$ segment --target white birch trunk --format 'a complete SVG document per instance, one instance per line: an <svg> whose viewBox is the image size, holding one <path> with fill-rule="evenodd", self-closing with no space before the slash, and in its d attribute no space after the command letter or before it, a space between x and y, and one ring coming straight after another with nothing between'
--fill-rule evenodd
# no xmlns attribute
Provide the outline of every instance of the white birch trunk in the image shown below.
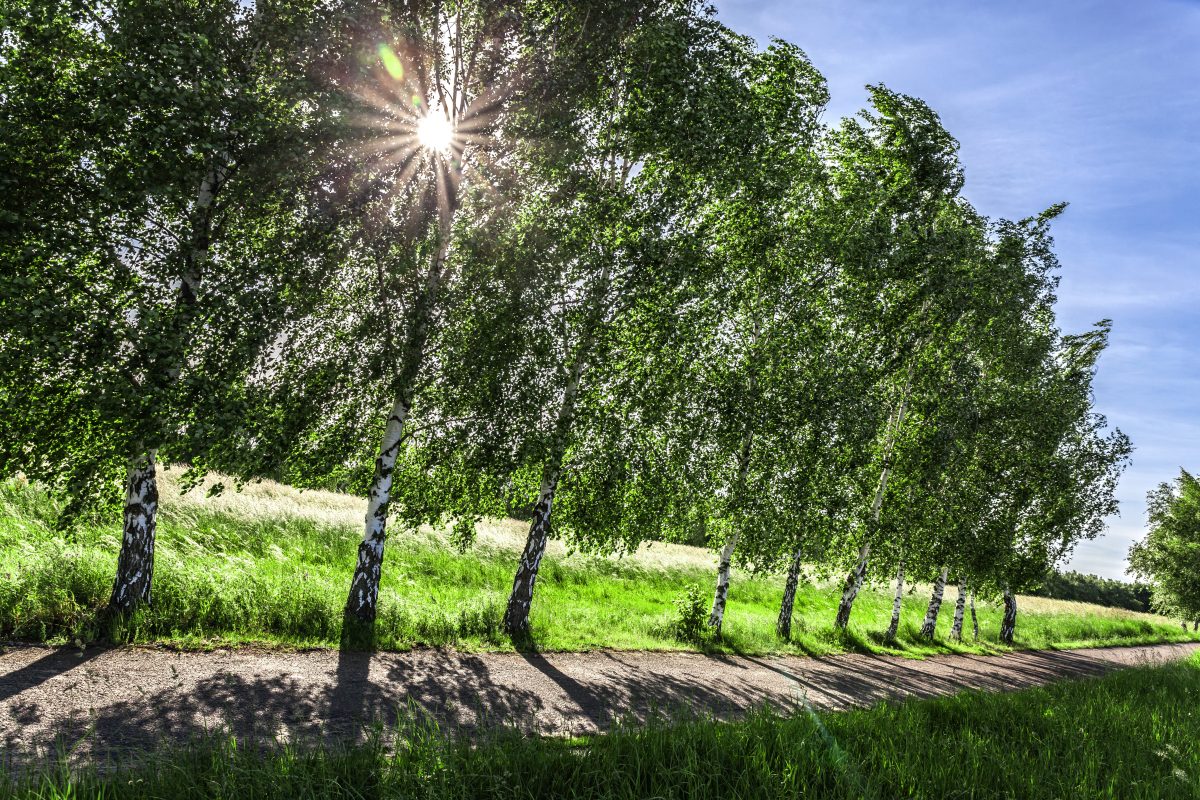
<svg viewBox="0 0 1200 800"><path fill-rule="evenodd" d="M388 417L368 492L368 509L365 519L363 539L358 548L357 560L345 608L345 617L366 625L372 625L376 617L383 559L387 535L386 528L395 465L403 438L404 426L412 406L412 395L415 383L425 358L425 349L437 296L445 274L450 245L452 222L457 206L455 189L450 187L446 205L439 208L439 239L437 251L426 275L426 281L417 304L401 357L400 377L397 397Z"/></svg>
<svg viewBox="0 0 1200 800"><path fill-rule="evenodd" d="M110 610L122 614L128 613L141 604L150 604L153 571L158 495L156 481L156 453L152 450L131 460L127 471L126 498L123 515L123 535L116 573L109 603Z"/></svg>
<svg viewBox="0 0 1200 800"><path fill-rule="evenodd" d="M537 575L551 532L551 515L558 474L558 470L550 470L543 478L529 533L518 566L503 620L503 630L511 635L527 634L530 626L529 617Z"/></svg>
<svg viewBox="0 0 1200 800"><path fill-rule="evenodd" d="M356 566L346 606L346 613L365 623L373 622L377 612L377 604L386 535L386 525L395 465L403 436L403 430L410 408L405 400L397 400L389 415L377 457L372 481L368 490L368 502L363 539L359 544Z"/></svg>
<svg viewBox="0 0 1200 800"><path fill-rule="evenodd" d="M790 639L795 597L798 586L802 561L802 548L797 547L789 566L781 607L777 623L777 636L786 641Z"/></svg>
<svg viewBox="0 0 1200 800"><path fill-rule="evenodd" d="M545 466L532 521L523 552L520 558L502 624L503 630L511 635L527 634L530 625L529 618L536 580L550 535L553 501L565 451L566 436L574 416L577 396L583 369L582 353L577 359L570 379L564 390L563 400L556 418L555 437L548 462Z"/></svg>
<svg viewBox="0 0 1200 800"><path fill-rule="evenodd" d="M1006 587L1003 594L1004 612L1000 632L1000 641L1007 645L1012 645L1014 640L1016 620L1017 618L1017 603L1014 595Z"/></svg>
<svg viewBox="0 0 1200 800"><path fill-rule="evenodd" d="M732 556L742 533L741 529L734 531L722 549L718 566L717 579L713 602L708 623L714 630L715 635L720 639L729 588ZM753 442L753 431L748 431L744 434L738 465L737 490L739 498L744 498ZM757 327L755 328L755 339L757 336Z"/></svg>
<svg viewBox="0 0 1200 800"><path fill-rule="evenodd" d="M844 583L843 591L835 621L836 627L843 629L847 627L853 604L865 578L870 552L870 538L878 527L885 494L892 467L891 462L895 444L906 413L910 395L914 367L910 364L904 391L886 443L880 479L870 510L871 529L868 533L867 540L860 548L858 561Z"/></svg>
<svg viewBox="0 0 1200 800"><path fill-rule="evenodd" d="M837 628L846 629L854 601L864 581L870 553L870 542L865 542L860 548L858 559L855 566L849 574L845 582L835 621Z"/></svg>
<svg viewBox="0 0 1200 800"><path fill-rule="evenodd" d="M158 496L156 478L156 447L151 447L132 456L127 472L122 543L109 604L110 613L127 614L139 605L151 603ZM152 365L152 369L166 375L170 384L179 378L185 358L182 351L188 323L195 315L202 281L210 255L212 210L218 194L228 175L228 167L214 156L198 188L191 223L191 237L185 250L184 269L181 275L173 333L176 339L168 356Z"/></svg>
<svg viewBox="0 0 1200 800"><path fill-rule="evenodd" d="M737 527L721 551L713 602L708 622L718 640L721 636L724 616L728 595L732 555L742 533L741 526L745 523L740 513L735 523ZM745 501L746 486L754 437L754 429L748 423L743 435L738 464L738 473L735 485L735 499L739 504ZM761 331L761 324L756 317L752 325L750 340L751 347L757 345ZM757 382L753 369L749 371L749 390L752 396L756 396Z"/></svg>
<svg viewBox="0 0 1200 800"><path fill-rule="evenodd" d="M905 577L905 563L902 557L898 563L895 594L893 602L892 613L889 626L885 634L885 641L890 642L894 642L898 633L898 628L902 607L902 600Z"/></svg>
<svg viewBox="0 0 1200 800"><path fill-rule="evenodd" d="M740 536L740 531L732 534L721 551L717 574L717 580L712 607L708 623L719 638L721 634L730 580L732 556Z"/></svg>
<svg viewBox="0 0 1200 800"><path fill-rule="evenodd" d="M953 641L961 641L967 590L966 581L960 580L958 587L958 591L950 637Z"/></svg>
<svg viewBox="0 0 1200 800"><path fill-rule="evenodd" d="M948 574L948 568L944 566L935 582L932 594L920 633L923 638L932 639L935 633L937 619L939 615Z"/></svg>

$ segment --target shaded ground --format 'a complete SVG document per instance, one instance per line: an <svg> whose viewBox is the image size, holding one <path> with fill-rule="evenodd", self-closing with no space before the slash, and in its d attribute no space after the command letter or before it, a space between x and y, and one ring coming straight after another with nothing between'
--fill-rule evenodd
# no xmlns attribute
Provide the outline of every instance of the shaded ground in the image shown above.
<svg viewBox="0 0 1200 800"><path fill-rule="evenodd" d="M181 742L211 729L228 728L241 737L282 737L293 740L357 737L369 721L392 722L410 706L451 725L470 730L489 720L515 724L537 733L578 734L600 731L622 716L641 721L659 713L676 716L708 712L727 717L765 703L789 711L806 702L825 710L867 705L886 698L951 694L967 688L1009 691L1063 678L1097 675L1122 666L1160 663L1193 653L1197 643L1066 651L1025 651L999 656L953 655L917 661L885 656L843 655L823 658L714 656L691 653L615 652L472 655L437 649L405 653L271 652L255 651L173 652L151 648L75 649L13 646L0 655L0 737L8 759L19 762L32 753L58 749L98 758L126 748L151 748L166 741Z"/></svg>

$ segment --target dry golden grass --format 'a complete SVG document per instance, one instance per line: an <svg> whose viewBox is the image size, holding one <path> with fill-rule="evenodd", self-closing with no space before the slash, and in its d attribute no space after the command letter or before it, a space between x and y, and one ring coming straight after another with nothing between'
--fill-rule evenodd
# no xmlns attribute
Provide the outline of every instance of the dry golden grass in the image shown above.
<svg viewBox="0 0 1200 800"><path fill-rule="evenodd" d="M160 502L163 512L181 520L198 511L225 513L248 519L276 519L288 517L303 519L322 525L358 530L362 528L366 510L366 498L320 490L302 490L270 480L251 481L238 489L230 479L213 473L187 494L180 494L183 467L169 466L160 471ZM715 555L707 549L662 542L643 544L635 553L609 557L626 559L649 569L715 568ZM477 543L481 546L518 553L524 548L528 524L512 519L486 519L477 526ZM564 542L551 540L546 553L555 558L572 560L590 560L604 557L570 552ZM446 532L423 527L420 533L429 539L446 542ZM209 498L208 490L219 482L226 487L221 494Z"/></svg>
<svg viewBox="0 0 1200 800"><path fill-rule="evenodd" d="M1160 624L1165 620L1162 616L1118 608L1108 607L1075 601L1060 600L1041 597L1018 595L1018 611L1042 614L1055 614L1086 615L1116 619L1143 621Z"/></svg>

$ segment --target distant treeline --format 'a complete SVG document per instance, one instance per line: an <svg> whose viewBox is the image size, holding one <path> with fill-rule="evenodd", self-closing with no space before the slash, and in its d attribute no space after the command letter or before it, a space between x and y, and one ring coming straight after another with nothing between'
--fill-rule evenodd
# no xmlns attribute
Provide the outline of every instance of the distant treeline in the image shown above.
<svg viewBox="0 0 1200 800"><path fill-rule="evenodd" d="M1150 612L1151 587L1146 583L1104 578L1094 575L1071 571L1063 573L1053 573L1047 578L1039 589L1029 592L1032 596L1083 602L1144 612Z"/></svg>

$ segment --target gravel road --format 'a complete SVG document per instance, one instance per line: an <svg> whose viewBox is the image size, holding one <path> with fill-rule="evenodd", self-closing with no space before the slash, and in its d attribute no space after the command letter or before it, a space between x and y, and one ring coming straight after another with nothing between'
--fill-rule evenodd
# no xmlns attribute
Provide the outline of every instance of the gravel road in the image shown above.
<svg viewBox="0 0 1200 800"><path fill-rule="evenodd" d="M0 736L9 759L18 763L33 754L63 747L93 757L187 740L208 730L227 729L242 737L264 736L306 740L359 737L366 721L393 722L406 707L417 707L447 724L468 730L494 720L549 734L582 734L602 730L620 718L644 720L656 715L710 713L727 718L764 703L788 711L807 701L817 708L834 709L869 705L887 698L952 694L964 689L1011 690L1065 678L1096 675L1124 666L1159 663L1187 656L1200 643L1057 651L1027 651L998 656L944 655L920 661L884 656L844 655L823 658L722 656L681 653L607 651L539 654L468 654L442 649L372 654L319 651L286 652L245 649L187 653L140 647L75 649L9 645L0 656Z"/></svg>

